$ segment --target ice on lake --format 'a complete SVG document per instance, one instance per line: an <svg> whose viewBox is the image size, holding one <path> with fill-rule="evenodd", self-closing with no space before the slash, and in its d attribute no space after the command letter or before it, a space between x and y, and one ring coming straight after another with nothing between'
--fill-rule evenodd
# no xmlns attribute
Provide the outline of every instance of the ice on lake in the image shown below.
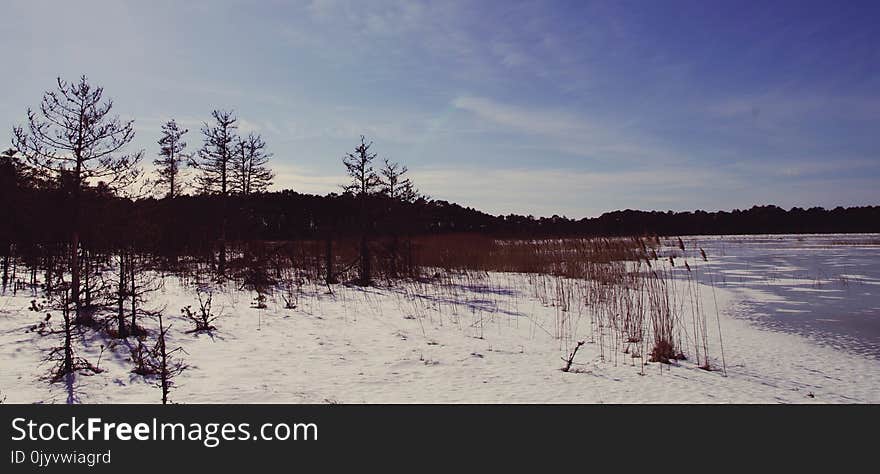
<svg viewBox="0 0 880 474"><path fill-rule="evenodd" d="M806 235L700 236L683 238L686 245L685 255L697 260L700 280L732 291L739 296L737 316L749 319L763 327L800 334L827 345L880 359L880 234L812 234ZM704 248L709 262L701 262L698 248Z"/></svg>

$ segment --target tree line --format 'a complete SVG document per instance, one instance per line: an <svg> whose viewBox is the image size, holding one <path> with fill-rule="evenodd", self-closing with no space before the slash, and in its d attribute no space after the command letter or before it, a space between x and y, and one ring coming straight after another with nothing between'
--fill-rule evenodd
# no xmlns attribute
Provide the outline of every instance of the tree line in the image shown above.
<svg viewBox="0 0 880 474"><path fill-rule="evenodd" d="M78 260L85 250L110 251L124 248L164 255L212 254L223 274L228 242L315 240L326 242L327 264L333 262L334 241L352 239L358 248L361 283L370 283L371 248L375 239L389 239L393 248L401 245L402 237L428 233L473 232L501 236L523 237L831 232L880 232L879 207L784 209L774 206L756 206L746 210L708 212L611 211L596 218L573 219L557 216L541 218L516 215L496 216L420 194L408 177L406 166L385 159L382 163L365 137L341 160L351 180L339 192L317 197L288 190L269 192L274 175L268 164L273 156L260 134L238 135L238 120L232 111L217 109L201 129L202 146L191 154L187 148L188 131L172 119L162 126L155 174L149 181L153 194L132 192L133 185L145 176L140 165L146 151L125 151L134 137L133 121L123 121L111 113L113 102L107 98L83 76L73 84L58 79L57 90L46 92L37 110L28 110L26 124L13 128L12 147L0 156L0 197L3 201L0 253L6 263L13 253L61 251L69 255L74 302L78 300Z"/></svg>

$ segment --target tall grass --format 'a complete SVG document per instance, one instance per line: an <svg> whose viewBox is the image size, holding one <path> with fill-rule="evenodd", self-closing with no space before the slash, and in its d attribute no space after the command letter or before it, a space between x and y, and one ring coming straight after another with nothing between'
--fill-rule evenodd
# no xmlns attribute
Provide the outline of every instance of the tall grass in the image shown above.
<svg viewBox="0 0 880 474"><path fill-rule="evenodd" d="M724 369L723 348L716 302L717 351L709 333L709 315L702 295L707 286L700 282L702 267L710 263L707 255L695 245L686 245L681 239L665 240L655 237L527 239L501 239L479 234L445 234L388 240L375 239L371 253L376 284L394 288L403 295L399 308L405 315L439 325L455 325L477 339L504 325L522 324L521 312L509 307L524 297L553 308L553 325L541 325L529 320L531 330L544 332L558 340L563 354L570 354L580 340L597 345L600 360L644 366L649 361L669 364L687 357L706 369L716 368L714 353L719 351ZM344 283L356 280L360 252L358 240L335 240L332 253L327 252L327 241L301 241L232 243L227 250L227 264L222 278L216 277L214 256L181 256L160 270L179 274L183 283L206 289L223 285L256 292L255 301L265 301L266 294L278 292L286 308L310 311L314 295L335 292L326 275L331 267L334 279ZM511 275L511 288L503 288L494 283L490 275ZM481 293L480 301L470 301L468 294Z"/></svg>

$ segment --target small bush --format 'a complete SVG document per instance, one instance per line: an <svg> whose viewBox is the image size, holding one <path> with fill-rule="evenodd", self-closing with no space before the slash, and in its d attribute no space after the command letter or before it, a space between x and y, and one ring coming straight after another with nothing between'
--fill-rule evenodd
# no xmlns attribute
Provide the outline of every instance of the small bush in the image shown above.
<svg viewBox="0 0 880 474"><path fill-rule="evenodd" d="M212 313L213 292L208 292L204 293L200 291L197 294L199 301L199 309L197 313L192 310L192 306L189 305L181 309L182 314L195 325L194 329L187 332L198 332L211 331L217 328L211 324L216 320L218 316Z"/></svg>
<svg viewBox="0 0 880 474"><path fill-rule="evenodd" d="M661 340L657 342L652 350L650 360L652 362L659 362L668 364L673 360L679 359L679 354L677 354L673 345L671 342L665 340Z"/></svg>

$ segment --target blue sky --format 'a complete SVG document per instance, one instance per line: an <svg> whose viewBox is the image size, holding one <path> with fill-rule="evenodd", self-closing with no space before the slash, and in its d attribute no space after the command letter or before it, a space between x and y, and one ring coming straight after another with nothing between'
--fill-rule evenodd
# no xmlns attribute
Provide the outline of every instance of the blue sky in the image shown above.
<svg viewBox="0 0 880 474"><path fill-rule="evenodd" d="M341 159L365 133L380 156L405 163L417 185L428 195L491 212L582 217L617 209L733 209L773 203L784 207L880 204L880 4L874 2L635 1L631 2L328 0L303 1L63 2L4 0L0 50L5 72L0 76L0 124L10 130L54 83L55 76L73 79L84 73L112 97L120 117L136 119L136 148L145 148L150 162L157 152L160 123L173 117L190 129L187 140L191 151L200 145L199 127L214 108L235 109L243 130L261 132L275 155L276 187L321 194L336 191L345 180Z"/></svg>

